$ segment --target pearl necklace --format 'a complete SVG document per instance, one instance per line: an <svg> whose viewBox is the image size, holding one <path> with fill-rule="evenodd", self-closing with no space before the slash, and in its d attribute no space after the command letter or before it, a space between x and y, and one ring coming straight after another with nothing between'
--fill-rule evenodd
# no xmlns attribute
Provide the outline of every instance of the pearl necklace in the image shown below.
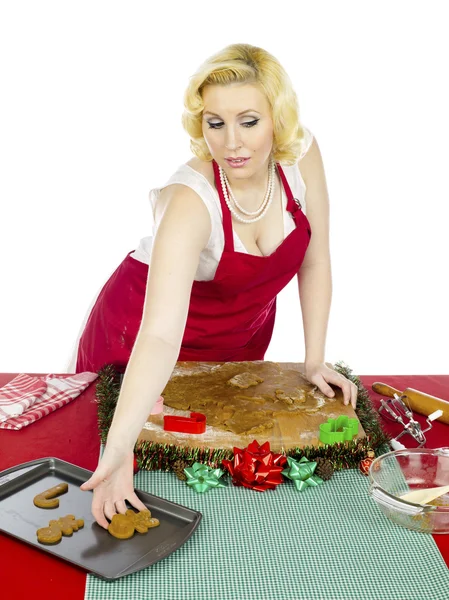
<svg viewBox="0 0 449 600"><path fill-rule="evenodd" d="M274 194L275 168L275 162L271 158L269 168L269 173L267 191L264 199L259 209L253 212L247 211L241 207L235 198L230 187L227 177L223 169L219 165L220 179L225 201L230 211L239 222L246 223L252 223L257 221L264 217L273 200ZM246 219L238 214L232 205L230 199L228 192L228 188L232 199L235 204L240 211L248 216L253 215L258 215L252 218Z"/></svg>
<svg viewBox="0 0 449 600"><path fill-rule="evenodd" d="M228 189L228 192L236 207L243 213L248 216L256 216L262 212L268 200L270 195L271 189L274 183L274 161L270 160L268 171L268 182L267 189L264 200L261 205L257 210L252 212L248 211L241 207L234 195L228 181L225 172L224 174Z"/></svg>

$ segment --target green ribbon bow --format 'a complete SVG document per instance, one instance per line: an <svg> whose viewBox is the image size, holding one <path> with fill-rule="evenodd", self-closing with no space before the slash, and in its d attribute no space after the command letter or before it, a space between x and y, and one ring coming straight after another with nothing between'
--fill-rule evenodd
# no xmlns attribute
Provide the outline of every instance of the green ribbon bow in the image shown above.
<svg viewBox="0 0 449 600"><path fill-rule="evenodd" d="M183 469L187 479L186 483L198 493L202 493L207 491L211 488L218 487L226 487L227 484L219 479L224 473L220 468L213 469L201 463L194 463L191 467Z"/></svg>
<svg viewBox="0 0 449 600"><path fill-rule="evenodd" d="M319 484L323 483L323 479L314 474L317 464L318 463L309 461L306 457L302 457L298 462L291 457L287 457L288 465L289 468L283 470L281 474L293 481L297 490L302 491L308 487L314 487Z"/></svg>

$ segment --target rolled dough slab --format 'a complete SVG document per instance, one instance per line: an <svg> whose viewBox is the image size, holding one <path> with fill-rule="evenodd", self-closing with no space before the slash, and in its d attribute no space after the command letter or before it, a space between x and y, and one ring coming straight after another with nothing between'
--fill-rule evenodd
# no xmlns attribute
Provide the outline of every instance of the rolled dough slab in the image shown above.
<svg viewBox="0 0 449 600"><path fill-rule="evenodd" d="M258 397L260 390L267 391L267 385L271 377L272 389L291 389L291 382L295 380L293 371L298 373L299 387L310 390L318 400L315 407L299 406L300 410L290 410L290 406L279 403L279 412L271 410L273 426L256 428L249 434L241 434L231 431L225 431L208 424L205 434L195 435L163 431L163 414L149 416L145 427L139 435L139 441L151 441L164 444L174 444L182 446L231 449L235 446L240 448L246 446L255 439L260 443L269 441L272 451L282 451L297 447L313 446L318 447L323 446L319 440L319 425L329 418L336 418L341 415L358 418L352 407L343 405L343 395L340 389L334 386L335 398L329 399L317 390L313 392L313 386L303 379L303 363L273 363L266 360L242 363L226 363L226 369L231 375L250 371L253 364L254 370L260 372L261 362L265 371L272 374L267 375L265 381L257 386L236 390L236 395L241 396L242 412L247 404L246 395ZM178 396L173 386L180 380L180 374L191 379L192 385L185 386L183 393L195 395L195 402L202 401L198 397L198 390L193 383L197 379L199 371L203 371L206 378L213 367L221 368L223 363L208 362L202 363L178 362L172 376L172 385L167 384L166 390L172 389L173 397ZM164 393L164 414L176 414L188 416L190 411L170 407L170 394ZM358 437L365 437L365 433L360 423ZM259 404L262 410L271 405L269 402ZM225 383L219 382L220 387L230 393ZM212 396L212 389L215 384L210 384L209 393L203 395ZM230 370L230 365L236 365L235 371ZM222 409L226 412L226 401ZM232 401L235 406L235 395ZM200 407L195 409L201 412Z"/></svg>

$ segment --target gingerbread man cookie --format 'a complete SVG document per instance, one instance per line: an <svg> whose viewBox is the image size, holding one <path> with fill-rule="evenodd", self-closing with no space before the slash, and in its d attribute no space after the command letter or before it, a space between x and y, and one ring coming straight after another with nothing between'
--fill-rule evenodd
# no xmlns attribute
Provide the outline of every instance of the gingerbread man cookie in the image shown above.
<svg viewBox="0 0 449 600"><path fill-rule="evenodd" d="M151 512L147 510L136 513L132 510L128 509L125 514L118 514L114 515L108 528L110 534L119 539L128 539L132 537L135 531L139 533L146 533L149 528L159 526L160 523L158 519L151 517Z"/></svg>
<svg viewBox="0 0 449 600"><path fill-rule="evenodd" d="M55 497L68 492L68 483L61 483L41 493L34 497L33 501L34 505L40 508L55 508L59 506L59 500Z"/></svg>
<svg viewBox="0 0 449 600"><path fill-rule="evenodd" d="M56 521L53 521L53 525L49 525L48 527L41 528L37 530L37 537L39 542L45 544L55 544L59 542L62 538L62 532L61 528Z"/></svg>
<svg viewBox="0 0 449 600"><path fill-rule="evenodd" d="M78 519L73 515L67 515L56 520L50 521L49 525L51 526L55 523L59 525L61 529L63 535L68 537L73 535L73 532L76 531L84 526L84 519Z"/></svg>
<svg viewBox="0 0 449 600"><path fill-rule="evenodd" d="M126 511L126 515L133 521L135 528L138 533L147 533L148 529L154 527L159 526L159 520L151 517L151 511L147 510L136 513L130 509Z"/></svg>
<svg viewBox="0 0 449 600"><path fill-rule="evenodd" d="M112 517L111 522L108 527L108 530L110 534L119 539L127 539L131 538L134 534L135 529L133 521L126 515L121 514L117 514Z"/></svg>
<svg viewBox="0 0 449 600"><path fill-rule="evenodd" d="M68 537L72 535L73 531L77 531L84 526L84 519L76 519L74 515L67 515L56 520L51 520L48 527L41 528L37 530L38 542L45 544L56 544L61 540L63 535Z"/></svg>

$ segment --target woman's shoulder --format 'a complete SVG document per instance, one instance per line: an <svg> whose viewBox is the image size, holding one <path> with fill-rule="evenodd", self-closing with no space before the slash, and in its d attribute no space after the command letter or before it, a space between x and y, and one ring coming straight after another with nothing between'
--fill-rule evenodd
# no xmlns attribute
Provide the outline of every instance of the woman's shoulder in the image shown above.
<svg viewBox="0 0 449 600"><path fill-rule="evenodd" d="M310 148L314 139L314 136L312 132L308 128L303 125L302 126L302 127L304 135L302 141L302 146L301 153L299 157L298 162L306 155Z"/></svg>
<svg viewBox="0 0 449 600"><path fill-rule="evenodd" d="M203 161L195 157L184 163L180 164L171 174L166 180L164 184L153 188L149 192L150 199L153 204L159 198L160 194L166 194L174 189L179 187L179 184L192 188L200 195L208 194L209 184L213 185L213 174L212 163L210 166L212 173L212 180L210 174L207 168L207 164Z"/></svg>
<svg viewBox="0 0 449 600"><path fill-rule="evenodd" d="M195 202L195 197L199 197L215 220L220 218L219 208L215 199L214 190L213 168L210 162L210 167L212 171L212 181L207 170L207 163L195 157L184 163L180 164L167 180L164 185L150 190L149 197L156 223L164 211L166 206L169 201L175 197L179 197L182 202Z"/></svg>
<svg viewBox="0 0 449 600"><path fill-rule="evenodd" d="M202 160L195 156L194 156L181 167L187 167L195 172L202 177L206 179L211 186L214 186L215 182L212 161L206 161Z"/></svg>

